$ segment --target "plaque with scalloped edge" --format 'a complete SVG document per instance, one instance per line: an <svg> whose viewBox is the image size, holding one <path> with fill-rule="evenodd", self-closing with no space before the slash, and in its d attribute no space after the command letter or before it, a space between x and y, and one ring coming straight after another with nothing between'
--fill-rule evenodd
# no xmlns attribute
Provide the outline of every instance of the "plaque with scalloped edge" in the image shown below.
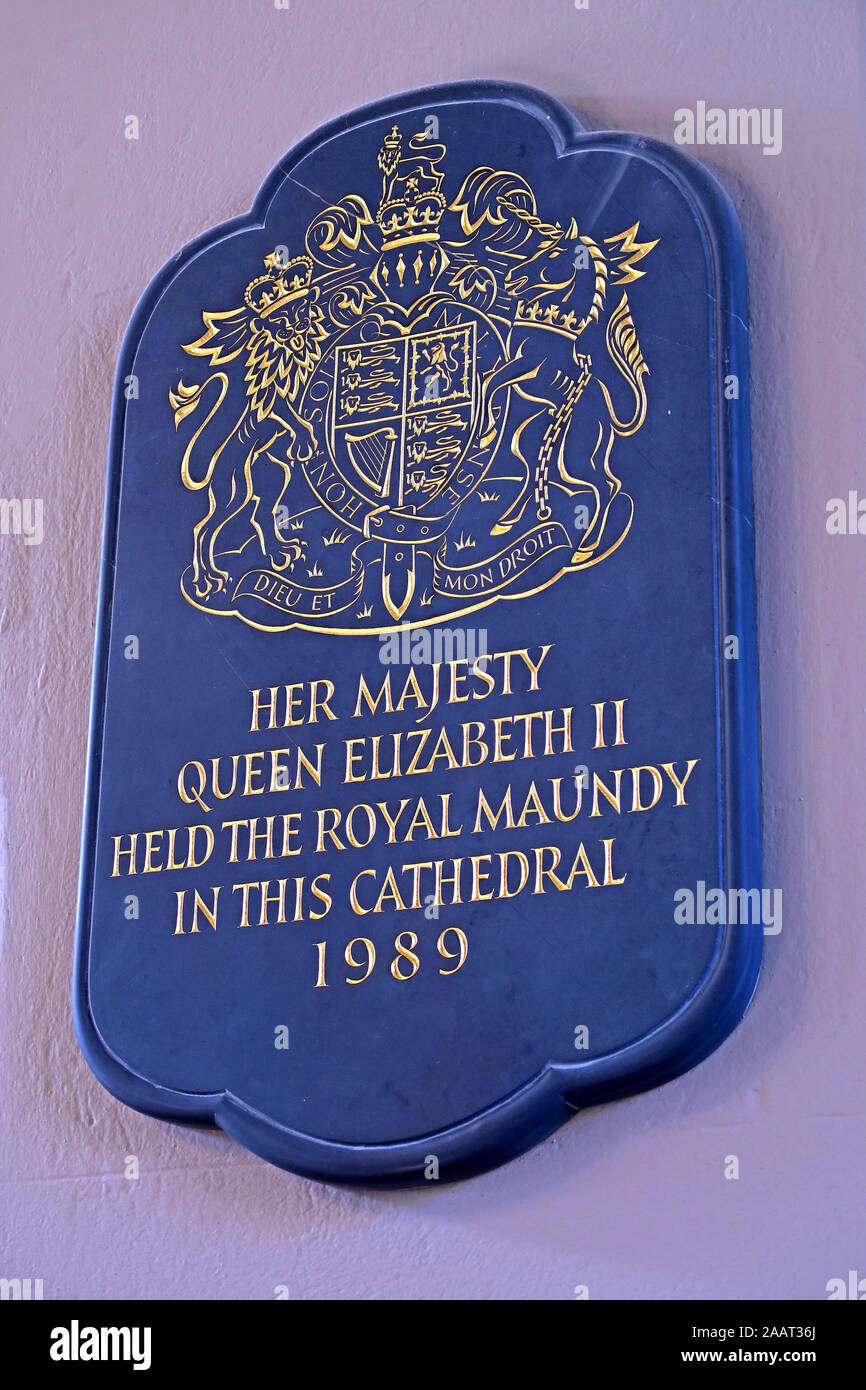
<svg viewBox="0 0 866 1390"><path fill-rule="evenodd" d="M336 1183L422 1185L468 1176L519 1154L585 1106L662 1083L702 1060L737 1024L755 987L761 950L759 780L745 274L738 220L726 195L698 162L652 139L585 131L558 102L528 89L481 82L408 93L345 116L297 145L268 177L250 212L188 244L156 277L137 307L121 351L115 391L83 847L74 1002L79 1041L96 1075L117 1098L154 1116L218 1124L256 1153L291 1171Z"/></svg>

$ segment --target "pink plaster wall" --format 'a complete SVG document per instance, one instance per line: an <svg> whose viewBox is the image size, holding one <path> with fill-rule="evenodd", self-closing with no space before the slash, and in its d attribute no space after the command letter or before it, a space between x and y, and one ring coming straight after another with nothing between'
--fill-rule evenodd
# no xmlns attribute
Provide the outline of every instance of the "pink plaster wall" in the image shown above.
<svg viewBox="0 0 866 1390"><path fill-rule="evenodd" d="M826 534L826 500L866 486L864 471L863 116L861 9L853 0L589 0L484 0L293 0L287 13L268 0L5 0L2 67L4 224L0 329L1 495L44 498L43 544L0 536L0 636L3 908L0 978L0 1276L42 1278L46 1297L272 1298L280 1284L295 1298L570 1298L585 1283L592 1298L825 1297L827 1279L866 1269L864 1078L863 781L866 698L863 590L866 538ZM328 117L396 90L479 75L535 84L575 107L590 127L634 129L671 140L675 108L696 103L783 108L783 152L772 158L749 146L702 151L735 199L745 228L752 286L754 443L763 706L767 884L784 890L784 931L766 941L766 967L751 1011L733 1039L695 1071L653 1093L587 1113L510 1167L451 1189L362 1196L309 1184L264 1165L221 1134L202 1135L133 1114L103 1092L77 1051L68 1006L87 709L112 371L128 316L151 275L188 238L247 207L261 180L285 149ZM723 1179L727 1154L740 1157L740 1180ZM140 140L124 139L126 115L140 116ZM123 1178L127 1154L140 1159L139 1181Z"/></svg>

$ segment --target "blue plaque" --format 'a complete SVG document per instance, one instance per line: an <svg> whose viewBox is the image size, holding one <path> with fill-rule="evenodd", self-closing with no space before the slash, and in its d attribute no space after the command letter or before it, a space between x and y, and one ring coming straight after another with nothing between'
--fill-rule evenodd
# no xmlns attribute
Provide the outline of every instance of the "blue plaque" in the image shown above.
<svg viewBox="0 0 866 1390"><path fill-rule="evenodd" d="M80 1045L101 1083L128 1105L162 1118L217 1124L272 1163L319 1180L366 1185L417 1185L454 1180L499 1164L544 1138L582 1107L660 1084L704 1059L738 1023L756 986L761 950L759 774L745 274L739 225L727 196L698 162L656 140L584 130L562 105L525 87L472 82L393 97L335 121L295 147L268 177L250 212L191 242L157 275L136 309L121 351L114 397L81 874L74 1001Z"/></svg>

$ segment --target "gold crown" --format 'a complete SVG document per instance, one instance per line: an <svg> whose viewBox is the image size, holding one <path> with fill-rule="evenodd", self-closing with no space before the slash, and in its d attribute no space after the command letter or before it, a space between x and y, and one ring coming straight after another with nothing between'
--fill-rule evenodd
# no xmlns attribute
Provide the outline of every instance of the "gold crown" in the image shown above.
<svg viewBox="0 0 866 1390"><path fill-rule="evenodd" d="M438 225L447 204L441 191L444 175L436 166L446 153L444 145L429 140L424 132L411 136L408 154L403 154L401 133L395 125L383 142L378 162L383 174L383 191L376 219L383 236L382 250L417 241L438 239Z"/></svg>
<svg viewBox="0 0 866 1390"><path fill-rule="evenodd" d="M278 252L273 252L264 258L264 265L270 269L268 273L253 280L246 288L244 298L247 306L261 317L266 317L288 303L309 294L312 277L313 263L309 256L301 255L283 263Z"/></svg>

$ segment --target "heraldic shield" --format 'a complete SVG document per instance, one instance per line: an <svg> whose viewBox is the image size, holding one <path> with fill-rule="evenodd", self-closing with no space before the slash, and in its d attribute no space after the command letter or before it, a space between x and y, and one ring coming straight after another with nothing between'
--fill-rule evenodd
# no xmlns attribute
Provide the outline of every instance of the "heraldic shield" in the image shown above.
<svg viewBox="0 0 866 1390"><path fill-rule="evenodd" d="M717 1048L743 1015L757 981L763 932L741 912L762 895L745 273L737 216L716 181L684 153L638 135L586 132L556 100L524 88L471 82L407 93L341 117L295 146L274 169L248 213L203 235L166 264L139 304L121 351L115 392L77 938L75 1012L81 1047L99 1079L124 1102L157 1116L218 1124L275 1165L327 1182L426 1187L490 1169L537 1143L583 1107L667 1082ZM547 1164L562 1164L580 1140L579 1122Z"/></svg>

